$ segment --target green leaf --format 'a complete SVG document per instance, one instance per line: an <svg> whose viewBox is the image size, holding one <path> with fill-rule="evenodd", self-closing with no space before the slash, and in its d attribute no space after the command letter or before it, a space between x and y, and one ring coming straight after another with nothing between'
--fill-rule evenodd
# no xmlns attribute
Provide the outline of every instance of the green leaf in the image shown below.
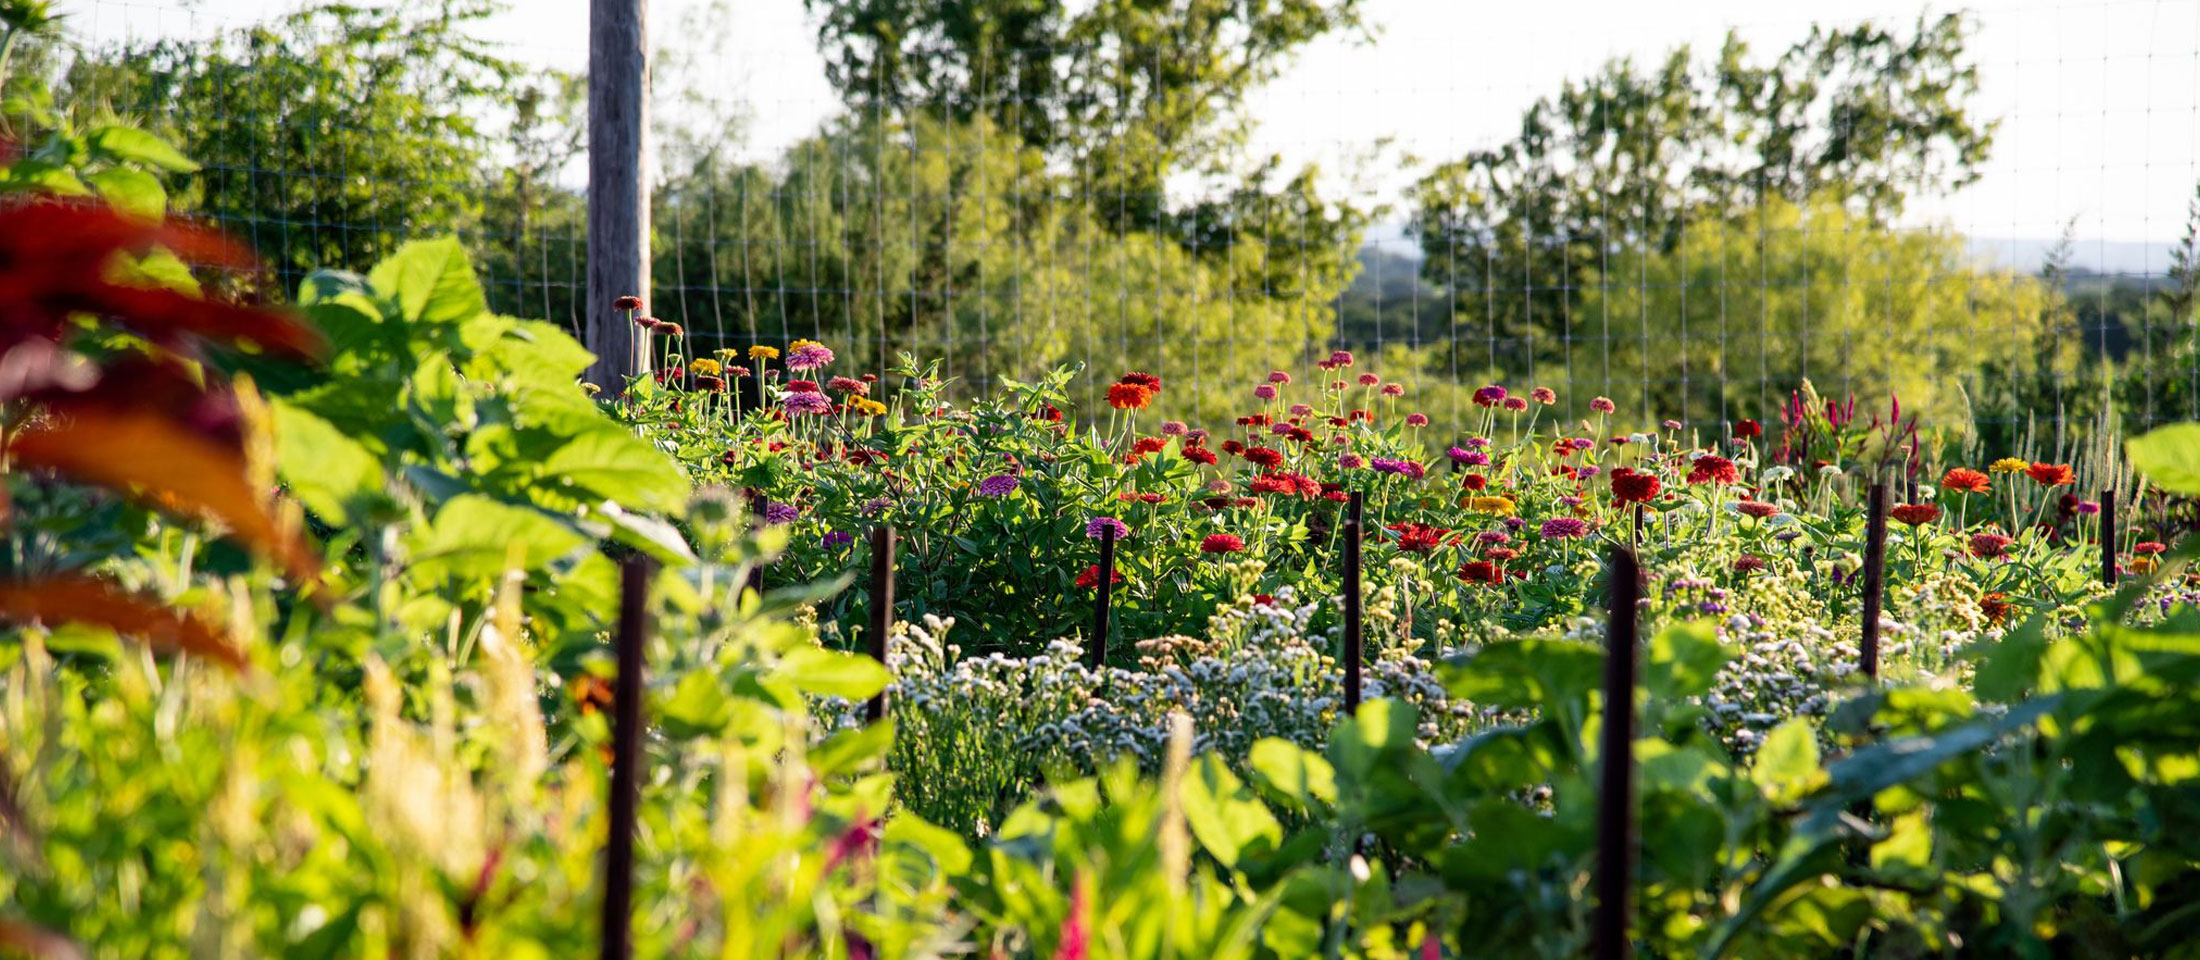
<svg viewBox="0 0 2200 960"><path fill-rule="evenodd" d="M324 520L360 522L352 507L365 497L383 490L384 476L380 464L367 449L322 418L280 399L270 400L277 452L277 466L282 479L301 503Z"/></svg>
<svg viewBox="0 0 2200 960"><path fill-rule="evenodd" d="M1243 856L1271 851L1282 840L1282 828L1271 813L1231 771L1220 756L1208 752L1193 762L1182 785L1180 798L1187 826L1205 849L1225 866L1234 869Z"/></svg>
<svg viewBox="0 0 2200 960"><path fill-rule="evenodd" d="M1644 687L1653 702L1666 702L1701 695L1709 691L1720 669L1732 658L1732 654L1717 640L1713 628L1704 624L1681 624L1660 631L1650 642L1644 673Z"/></svg>
<svg viewBox="0 0 2200 960"><path fill-rule="evenodd" d="M91 175L88 179L93 190L108 204L125 213L155 220L165 215L167 207L167 194L157 179L150 174L132 168L112 167Z"/></svg>
<svg viewBox="0 0 2200 960"><path fill-rule="evenodd" d="M611 535L614 540L642 551L665 563L680 565L691 565L697 561L686 540L675 526L665 520L628 511L615 502L604 502L598 512L611 523Z"/></svg>
<svg viewBox="0 0 2200 960"><path fill-rule="evenodd" d="M715 735L724 730L734 715L734 702L721 687L717 676L710 672L698 670L686 673L675 685L672 691L651 707L651 716L666 735L675 739L689 739Z"/></svg>
<svg viewBox="0 0 2200 960"><path fill-rule="evenodd" d="M882 691L892 679L885 666L867 657L810 646L799 646L784 655L780 662L779 675L806 693L824 696L836 696L850 700L865 700Z"/></svg>
<svg viewBox="0 0 2200 960"><path fill-rule="evenodd" d="M611 421L601 421L599 426L579 435L545 459L542 468L550 483L571 493L588 495L585 499L608 499L629 507L658 512L669 512L685 501L690 484L682 468L662 452Z"/></svg>
<svg viewBox="0 0 2200 960"><path fill-rule="evenodd" d="M1249 751L1248 764L1253 773L1265 786L1296 803L1300 809L1311 813L1317 811L1316 803L1333 806L1337 800L1334 768L1322 756L1287 740L1271 737L1256 742Z"/></svg>
<svg viewBox="0 0 2200 960"><path fill-rule="evenodd" d="M2125 442L2129 462L2154 485L2168 492L2184 496L2200 496L2200 423L2184 423L2162 427Z"/></svg>
<svg viewBox="0 0 2200 960"><path fill-rule="evenodd" d="M1492 644L1465 659L1448 663L1439 670L1448 690L1454 695L1479 705L1554 710L1566 704L1585 704L1588 696L1600 683L1603 661L1603 651L1589 645L1567 641L1531 639Z"/></svg>
<svg viewBox="0 0 2200 960"><path fill-rule="evenodd" d="M107 125L92 130L86 143L94 153L113 160L129 161L169 172L189 173L198 171L201 167L159 136L134 126L122 125Z"/></svg>
<svg viewBox="0 0 2200 960"><path fill-rule="evenodd" d="M479 494L466 494L452 498L438 511L427 531L414 533L411 553L416 567L429 575L446 574L456 576L491 577L503 573L515 557L524 569L535 570L555 559L591 546L591 540L570 526L537 509L504 503Z"/></svg>
<svg viewBox="0 0 2200 960"><path fill-rule="evenodd" d="M454 324L487 311L487 301L463 248L455 238L408 242L372 269L368 280L379 294L395 302L403 319L416 322Z"/></svg>
<svg viewBox="0 0 2200 960"><path fill-rule="evenodd" d="M1755 754L1749 778L1760 787L1774 804L1783 806L1794 803L1824 781L1815 730L1809 719L1798 717L1786 721L1769 732Z"/></svg>

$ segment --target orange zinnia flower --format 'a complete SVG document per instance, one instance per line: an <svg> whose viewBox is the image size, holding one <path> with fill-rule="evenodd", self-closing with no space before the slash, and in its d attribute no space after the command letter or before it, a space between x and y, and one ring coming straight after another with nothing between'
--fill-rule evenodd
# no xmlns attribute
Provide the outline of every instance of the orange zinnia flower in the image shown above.
<svg viewBox="0 0 2200 960"><path fill-rule="evenodd" d="M2025 469L2026 474L2038 483L2049 487L2074 484L2074 474L2070 465L2035 462Z"/></svg>
<svg viewBox="0 0 2200 960"><path fill-rule="evenodd" d="M1988 493L1991 487L1990 478L1986 473L1966 468L1955 468L1946 472L1940 482L1943 489L1970 493Z"/></svg>
<svg viewBox="0 0 2200 960"><path fill-rule="evenodd" d="M1108 404L1117 409L1144 409L1153 395L1151 390L1139 384L1119 383L1110 386L1107 392Z"/></svg>
<svg viewBox="0 0 2200 960"><path fill-rule="evenodd" d="M1889 516L1893 519L1914 527L1934 521L1940 516L1941 510L1937 505L1926 503L1918 504L1903 504L1890 509Z"/></svg>

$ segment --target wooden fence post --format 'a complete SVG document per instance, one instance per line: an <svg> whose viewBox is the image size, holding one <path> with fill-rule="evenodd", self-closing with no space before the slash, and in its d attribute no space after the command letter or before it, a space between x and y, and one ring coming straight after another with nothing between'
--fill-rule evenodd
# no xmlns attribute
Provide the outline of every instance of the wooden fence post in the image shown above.
<svg viewBox="0 0 2200 960"><path fill-rule="evenodd" d="M1097 570L1094 634L1091 646L1091 665L1095 670L1105 667L1111 616L1112 590L1115 565L1116 531L1113 522L1101 525L1100 554Z"/></svg>
<svg viewBox="0 0 2200 960"><path fill-rule="evenodd" d="M1362 578L1362 550L1364 514L1364 493L1354 490L1348 494L1346 518L1343 525L1344 661L1344 698L1347 715L1356 715L1362 696L1362 662L1364 658L1364 640Z"/></svg>
<svg viewBox="0 0 2200 960"><path fill-rule="evenodd" d="M894 608L896 534L892 524L883 524L873 528L871 537L872 559L869 634L867 638L870 656L882 666L887 663L888 643ZM882 690L869 701L866 707L866 719L873 724L884 718L886 710L886 693Z"/></svg>
<svg viewBox="0 0 2200 960"><path fill-rule="evenodd" d="M601 925L601 960L628 960L631 954L631 922L634 843L642 753L642 715L644 652L649 625L648 600L653 564L642 556L631 556L621 563L621 598L615 637L616 673L613 690L613 753Z"/></svg>
<svg viewBox="0 0 2200 960"><path fill-rule="evenodd" d="M2099 503L2100 509L2100 526L2099 531L2101 566L2101 576L2104 584L2112 588L2117 585L2119 578L2117 562L2118 548L2117 509L2116 492L2111 488L2101 491Z"/></svg>
<svg viewBox="0 0 2200 960"><path fill-rule="evenodd" d="M636 348L638 331L614 305L617 296L636 295L650 301L650 191L647 173L648 42L646 28L646 0L591 0L589 25L587 262L586 267L586 345L597 358L587 371L587 380L610 393L624 387L624 377L646 372L647 360Z"/></svg>
<svg viewBox="0 0 2200 960"><path fill-rule="evenodd" d="M1608 618L1602 730L1600 735L1597 837L1598 849L1597 870L1594 880L1596 897L1591 946L1598 960L1623 960L1631 955L1630 924L1637 852L1633 755L1639 624L1637 608L1642 594L1642 575L1636 554L1626 546L1613 547L1606 583Z"/></svg>
<svg viewBox="0 0 2200 960"><path fill-rule="evenodd" d="M1866 550L1862 575L1862 616L1859 658L1859 669L1868 680L1876 682L1879 676L1880 620L1883 607L1884 569L1888 509L1886 483L1876 479L1869 489L1867 511Z"/></svg>

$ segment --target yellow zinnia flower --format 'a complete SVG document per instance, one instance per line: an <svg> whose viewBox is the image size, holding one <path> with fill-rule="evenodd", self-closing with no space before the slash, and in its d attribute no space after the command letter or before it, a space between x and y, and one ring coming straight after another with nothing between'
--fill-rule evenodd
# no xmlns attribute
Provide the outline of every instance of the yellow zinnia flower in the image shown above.
<svg viewBox="0 0 2200 960"><path fill-rule="evenodd" d="M2029 462L2018 458L2006 457L1995 461L1989 466L1989 470L1994 473L2016 473L2026 471L2030 466Z"/></svg>
<svg viewBox="0 0 2200 960"><path fill-rule="evenodd" d="M719 375L722 371L721 365L715 360L704 358L694 360L691 365L692 371L697 374L714 376Z"/></svg>
<svg viewBox="0 0 2200 960"><path fill-rule="evenodd" d="M822 346L822 344L816 341L804 339L798 339L793 341L789 344L787 349L791 352L800 350L806 347Z"/></svg>
<svg viewBox="0 0 2200 960"><path fill-rule="evenodd" d="M853 399L852 408L861 415L870 416L881 415L887 413L887 407L879 401L859 397Z"/></svg>
<svg viewBox="0 0 2200 960"><path fill-rule="evenodd" d="M1516 515L1516 506L1511 499L1501 496L1476 496L1465 498L1462 505L1472 512L1489 514L1501 517L1510 517Z"/></svg>
<svg viewBox="0 0 2200 960"><path fill-rule="evenodd" d="M750 360L765 360L774 359L780 357L780 351L776 348L763 345L754 345L747 349Z"/></svg>
<svg viewBox="0 0 2200 960"><path fill-rule="evenodd" d="M732 360L738 357L740 353L737 349L731 348L719 348L712 352L722 361L727 361Z"/></svg>

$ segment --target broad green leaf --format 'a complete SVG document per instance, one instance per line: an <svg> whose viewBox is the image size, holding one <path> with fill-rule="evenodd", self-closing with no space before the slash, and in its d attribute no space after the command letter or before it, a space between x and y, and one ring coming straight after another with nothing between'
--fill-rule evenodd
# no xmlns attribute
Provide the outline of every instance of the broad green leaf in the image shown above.
<svg viewBox="0 0 2200 960"><path fill-rule="evenodd" d="M157 135L136 127L116 124L95 128L87 138L87 144L93 152L109 159L128 161L175 173L197 172L201 167Z"/></svg>
<svg viewBox="0 0 2200 960"><path fill-rule="evenodd" d="M2168 492L2184 496L2200 496L2200 423L2182 423L2159 428L2125 442L2129 462L2154 485Z"/></svg>
<svg viewBox="0 0 2200 960"><path fill-rule="evenodd" d="M1598 688L1603 667L1603 652L1594 646L1566 641L1530 639L1492 644L1464 659L1446 664L1440 671L1451 694L1479 705L1552 710L1567 704L1585 704L1589 693Z"/></svg>
<svg viewBox="0 0 2200 960"><path fill-rule="evenodd" d="M1774 804L1783 806L1794 803L1824 782L1815 730L1809 719L1798 717L1786 721L1769 732L1755 754L1749 778L1760 787Z"/></svg>
<svg viewBox="0 0 2200 960"><path fill-rule="evenodd" d="M414 531L412 552L414 565L430 575L445 574L464 577L493 577L504 572L517 547L518 560L527 570L537 570L557 558L590 546L590 540L571 526L537 509L504 503L479 494L466 494L449 499L437 513L426 531Z"/></svg>
<svg viewBox="0 0 2200 960"><path fill-rule="evenodd" d="M961 876L969 870L973 859L968 848L958 834L926 822L912 813L903 811L888 819L883 831L882 846L887 856L893 856L901 847L921 851L938 865L938 874L928 869L922 875Z"/></svg>
<svg viewBox="0 0 2200 960"><path fill-rule="evenodd" d="M1235 868L1242 856L1270 851L1282 840L1282 828L1270 812L1217 754L1208 753L1194 760L1182 784L1180 798L1187 826L1205 849L1226 867Z"/></svg>
<svg viewBox="0 0 2200 960"><path fill-rule="evenodd" d="M1313 801L1333 806L1337 799L1334 768L1321 755L1284 739L1271 737L1256 742L1249 751L1248 764L1254 775L1272 790L1295 801L1300 808L1312 812L1318 810Z"/></svg>
<svg viewBox="0 0 2200 960"><path fill-rule="evenodd" d="M1327 752L1336 772L1353 781L1364 781L1384 754L1409 749L1414 745L1418 719L1417 710L1410 704L1384 699L1361 703L1358 714L1339 721L1331 737Z"/></svg>
<svg viewBox="0 0 2200 960"><path fill-rule="evenodd" d="M804 692L824 696L835 696L850 700L865 700L882 691L892 679L885 666L867 657L810 646L800 646L787 653L781 660L779 674Z"/></svg>
<svg viewBox="0 0 2200 960"><path fill-rule="evenodd" d="M114 261L111 274L118 282L147 288L166 289L193 295L200 294L201 288L189 266L172 252L163 248L157 248L137 257L123 256Z"/></svg>
<svg viewBox="0 0 2200 960"><path fill-rule="evenodd" d="M454 323L476 316L487 309L486 299L463 248L455 238L408 242L372 269L368 280L380 295L395 301L404 320L431 324Z"/></svg>
<svg viewBox="0 0 2200 960"><path fill-rule="evenodd" d="M369 451L322 418L280 399L270 401L277 451L277 466L282 479L301 503L323 519L333 522L361 520L352 511L361 498L383 491L384 476L380 465Z"/></svg>
<svg viewBox="0 0 2200 960"><path fill-rule="evenodd" d="M666 513L679 507L689 492L689 482L682 468L662 452L616 424L602 420L601 425L578 436L552 454L541 464L548 484L588 499L608 499L632 508Z"/></svg>
<svg viewBox="0 0 2200 960"><path fill-rule="evenodd" d="M157 219L165 215L167 207L167 193L158 180L150 174L131 168L113 167L88 176L89 184L101 199L120 211L149 219Z"/></svg>
<svg viewBox="0 0 2200 960"><path fill-rule="evenodd" d="M692 565L697 559L677 528L665 520L628 511L615 502L603 503L598 512L610 522L612 538L619 542L643 551L665 563Z"/></svg>
<svg viewBox="0 0 2200 960"><path fill-rule="evenodd" d="M687 739L715 735L724 730L734 713L734 700L719 686L719 678L709 671L695 670L683 674L670 693L651 706L650 715L667 736L677 739Z"/></svg>
<svg viewBox="0 0 2200 960"><path fill-rule="evenodd" d="M1733 656L1717 639L1713 628L1700 622L1673 626L1658 632L1650 641L1642 684L1653 701L1671 701L1701 695L1710 689L1720 670Z"/></svg>

